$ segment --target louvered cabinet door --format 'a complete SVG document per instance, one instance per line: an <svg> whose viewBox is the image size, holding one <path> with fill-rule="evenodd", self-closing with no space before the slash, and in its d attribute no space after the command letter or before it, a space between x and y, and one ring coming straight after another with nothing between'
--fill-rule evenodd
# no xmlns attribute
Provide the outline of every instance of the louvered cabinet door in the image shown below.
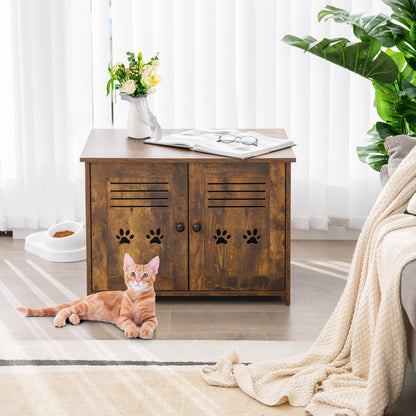
<svg viewBox="0 0 416 416"><path fill-rule="evenodd" d="M92 278L92 290L124 290L123 269L123 257L127 251L138 264L146 263L157 254L160 258L160 266L155 286L156 290L188 290L188 240L186 227L188 219L187 163L157 164L141 162L94 163L91 168ZM185 230L179 231L178 224L185 224Z"/></svg>
<svg viewBox="0 0 416 416"><path fill-rule="evenodd" d="M190 289L204 291L286 291L286 207L285 164L255 163L246 160L245 163L216 163L202 162L190 164L190 206L190 237L189 241L190 259ZM196 231L191 229L196 226Z"/></svg>

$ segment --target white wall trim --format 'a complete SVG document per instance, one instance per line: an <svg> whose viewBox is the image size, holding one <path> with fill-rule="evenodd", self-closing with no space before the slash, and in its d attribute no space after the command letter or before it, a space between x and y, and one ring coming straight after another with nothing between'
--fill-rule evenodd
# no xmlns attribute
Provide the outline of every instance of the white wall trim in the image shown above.
<svg viewBox="0 0 416 416"><path fill-rule="evenodd" d="M19 240L20 239L24 239L29 235L33 233L41 231L45 231L47 229L13 229L13 239Z"/></svg>
<svg viewBox="0 0 416 416"><path fill-rule="evenodd" d="M307 230L293 229L291 231L291 239L294 240L353 240L357 240L360 233L360 230L341 227L329 226L327 230L321 230L311 229Z"/></svg>

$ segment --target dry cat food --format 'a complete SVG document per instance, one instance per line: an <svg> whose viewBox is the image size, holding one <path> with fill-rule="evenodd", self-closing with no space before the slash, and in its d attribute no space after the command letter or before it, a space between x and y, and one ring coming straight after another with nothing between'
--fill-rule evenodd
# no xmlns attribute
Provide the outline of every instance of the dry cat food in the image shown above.
<svg viewBox="0 0 416 416"><path fill-rule="evenodd" d="M53 238L60 238L67 237L75 233L73 231L65 230L63 231L58 231L54 233Z"/></svg>

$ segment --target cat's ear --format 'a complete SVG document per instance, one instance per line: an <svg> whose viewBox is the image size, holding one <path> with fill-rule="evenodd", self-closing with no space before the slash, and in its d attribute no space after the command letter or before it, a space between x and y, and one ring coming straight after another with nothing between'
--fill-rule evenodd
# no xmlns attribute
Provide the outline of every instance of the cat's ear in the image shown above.
<svg viewBox="0 0 416 416"><path fill-rule="evenodd" d="M129 254L127 252L124 257L124 264L123 268L126 273L130 268L132 266L135 264L133 260Z"/></svg>
<svg viewBox="0 0 416 416"><path fill-rule="evenodd" d="M158 270L160 262L159 256L157 256L152 259L151 260L147 265L150 269L152 273L152 274L156 275L158 272Z"/></svg>

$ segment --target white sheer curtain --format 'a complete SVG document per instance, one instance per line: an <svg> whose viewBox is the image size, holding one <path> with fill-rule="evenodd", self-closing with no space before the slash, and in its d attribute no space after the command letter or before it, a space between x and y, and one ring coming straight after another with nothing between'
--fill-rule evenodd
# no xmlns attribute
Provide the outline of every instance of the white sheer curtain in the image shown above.
<svg viewBox="0 0 416 416"><path fill-rule="evenodd" d="M78 162L80 153L91 128L125 128L129 103L118 100L113 109L110 98L106 96L107 66L109 62L126 61L125 51L142 51L147 58L160 51L162 81L149 103L163 128L215 127L264 128L283 127L296 143L297 163L293 166L292 185L292 215L294 228L326 229L331 224L360 228L380 189L378 174L358 161L354 149L377 118L373 106L373 92L370 82L281 42L281 38L288 33L300 36L311 34L317 38L342 36L353 37L349 28L333 23L318 23L316 16L329 0L291 0L79 0L9 0L1 4L0 25L3 56L0 74L3 85L1 120L0 187L0 229L46 227L64 218L82 219L84 215L83 194L83 166ZM333 5L357 12L376 13L386 11L381 0L337 0Z"/></svg>
<svg viewBox="0 0 416 416"><path fill-rule="evenodd" d="M88 2L61 0L18 1L1 2L1 20L3 60L0 71L2 84L6 86L6 94L2 94L0 115L2 130L0 161L0 225L2 229L47 227L63 219L75 219L84 217L82 166L77 162L84 141L92 125L91 74L91 27Z"/></svg>

